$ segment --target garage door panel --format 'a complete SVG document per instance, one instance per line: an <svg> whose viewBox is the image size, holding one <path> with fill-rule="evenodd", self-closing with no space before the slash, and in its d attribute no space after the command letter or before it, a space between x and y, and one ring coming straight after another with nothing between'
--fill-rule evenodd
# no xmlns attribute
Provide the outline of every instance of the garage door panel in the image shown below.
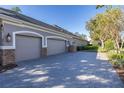
<svg viewBox="0 0 124 93"><path fill-rule="evenodd" d="M65 41L63 40L52 39L48 39L47 41L48 47L48 55L53 55L61 53L64 53L65 51Z"/></svg>
<svg viewBox="0 0 124 93"><path fill-rule="evenodd" d="M35 59L40 57L41 41L41 39L39 38L25 36L21 36L17 35L16 38L16 61L21 61L26 60Z"/></svg>

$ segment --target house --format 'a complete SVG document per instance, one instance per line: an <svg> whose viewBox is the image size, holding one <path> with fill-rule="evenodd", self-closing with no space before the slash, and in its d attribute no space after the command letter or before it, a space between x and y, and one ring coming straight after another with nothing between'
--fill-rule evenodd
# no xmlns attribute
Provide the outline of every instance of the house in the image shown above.
<svg viewBox="0 0 124 93"><path fill-rule="evenodd" d="M0 8L0 65L15 64L20 61L34 59L46 56L58 54L66 52L71 52L76 51L76 46L78 46L83 45L84 41L85 40L82 40L77 36L70 32L56 25L54 25L54 26L40 21L27 16L7 9ZM85 46L87 43L88 42L85 42Z"/></svg>

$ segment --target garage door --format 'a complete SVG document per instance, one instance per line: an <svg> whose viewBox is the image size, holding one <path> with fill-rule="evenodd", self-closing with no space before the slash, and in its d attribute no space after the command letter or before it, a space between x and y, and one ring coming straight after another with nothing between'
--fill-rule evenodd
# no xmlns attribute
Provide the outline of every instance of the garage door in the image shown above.
<svg viewBox="0 0 124 93"><path fill-rule="evenodd" d="M26 60L35 59L40 57L41 41L41 39L40 38L25 36L17 35L16 38L16 61L21 61Z"/></svg>
<svg viewBox="0 0 124 93"><path fill-rule="evenodd" d="M48 39L47 41L48 47L48 53L47 51L48 55L53 55L65 52L66 51L65 48L66 50L65 45L65 40L52 39Z"/></svg>

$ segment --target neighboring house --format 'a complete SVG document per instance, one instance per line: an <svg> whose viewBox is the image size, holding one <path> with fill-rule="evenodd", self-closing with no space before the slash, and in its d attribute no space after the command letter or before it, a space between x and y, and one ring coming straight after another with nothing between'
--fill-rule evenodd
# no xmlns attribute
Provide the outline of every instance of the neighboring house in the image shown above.
<svg viewBox="0 0 124 93"><path fill-rule="evenodd" d="M64 29L60 27L55 25L56 26L50 25L32 18L19 13L17 13L13 11L1 8L0 9L0 63L1 65L14 64L19 61L34 59L39 58L44 56L53 55L66 52L71 52L76 51L76 46L85 45L86 45L86 41L84 45L84 40L80 40L80 38L79 37Z"/></svg>

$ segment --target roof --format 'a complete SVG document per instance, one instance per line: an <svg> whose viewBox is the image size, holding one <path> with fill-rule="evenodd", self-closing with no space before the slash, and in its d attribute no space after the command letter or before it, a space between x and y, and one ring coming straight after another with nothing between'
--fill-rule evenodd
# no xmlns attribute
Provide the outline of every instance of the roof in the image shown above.
<svg viewBox="0 0 124 93"><path fill-rule="evenodd" d="M74 34L63 28L56 25L51 25L41 21L35 19L28 16L24 15L20 13L18 13L14 11L2 8L0 8L0 14L3 14L7 16L21 20L32 23L36 25L42 26L46 28L47 28L61 32L71 35L78 37L78 36Z"/></svg>

